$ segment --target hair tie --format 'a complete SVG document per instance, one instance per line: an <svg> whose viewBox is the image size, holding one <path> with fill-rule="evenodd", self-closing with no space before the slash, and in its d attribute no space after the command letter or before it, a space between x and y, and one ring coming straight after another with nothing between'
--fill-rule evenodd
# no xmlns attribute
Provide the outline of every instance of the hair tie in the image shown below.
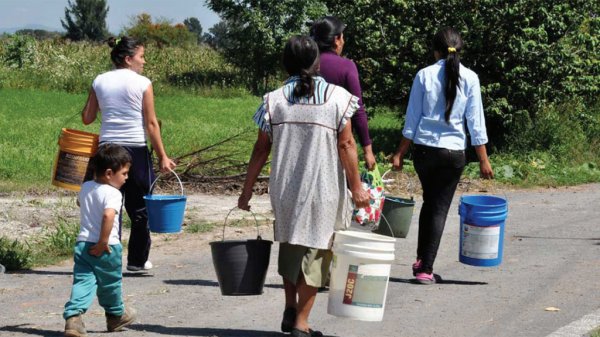
<svg viewBox="0 0 600 337"><path fill-rule="evenodd" d="M452 47L448 47L448 53L456 53L457 49L456 51L456 48Z"/></svg>
<svg viewBox="0 0 600 337"><path fill-rule="evenodd" d="M116 39L115 40L115 46L116 46L120 43L121 39L122 38L118 38Z"/></svg>

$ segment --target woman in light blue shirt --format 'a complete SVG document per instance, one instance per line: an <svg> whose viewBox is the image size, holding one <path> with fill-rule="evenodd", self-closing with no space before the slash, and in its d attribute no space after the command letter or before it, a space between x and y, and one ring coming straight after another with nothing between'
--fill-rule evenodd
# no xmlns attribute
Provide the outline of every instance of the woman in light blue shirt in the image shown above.
<svg viewBox="0 0 600 337"><path fill-rule="evenodd" d="M453 28L445 28L436 33L433 43L436 63L420 70L415 77L410 94L402 140L392 159L393 169L402 170L403 160L411 143L415 144L413 153L414 165L423 189L423 204L419 218L419 226L417 258L412 267L417 284L435 284L433 268L450 205L465 165L466 128L468 128L471 140L480 162L480 173L482 178L493 179L493 173L486 151L487 136L478 76L474 72L460 64L460 54L463 44L460 34Z"/></svg>

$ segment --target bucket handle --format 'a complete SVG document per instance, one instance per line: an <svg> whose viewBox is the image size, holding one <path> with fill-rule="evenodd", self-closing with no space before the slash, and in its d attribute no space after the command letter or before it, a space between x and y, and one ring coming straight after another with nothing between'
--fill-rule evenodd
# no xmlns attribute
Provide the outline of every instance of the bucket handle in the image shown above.
<svg viewBox="0 0 600 337"><path fill-rule="evenodd" d="M183 186L181 181L179 177L176 173L176 172L169 168L169 171L174 174L177 179L177 180L179 183L181 191L181 195L184 195ZM149 190L149 194L151 195L153 191L153 189L155 185L158 180L162 175L162 173L160 173L151 185Z"/></svg>
<svg viewBox="0 0 600 337"><path fill-rule="evenodd" d="M393 237L395 238L396 237L391 226L384 215L383 216L383 211L381 214L382 219L384 220L388 227L388 229L389 229L392 236ZM381 224L381 221L380 222Z"/></svg>
<svg viewBox="0 0 600 337"><path fill-rule="evenodd" d="M237 209L239 209L240 208L236 206L229 210L228 214L226 215L223 226L222 237L222 241L226 240L225 239L225 230L227 223L228 218L233 211ZM257 233L257 240L262 240L262 237L260 236L260 232L257 218L256 217L256 213L251 210L248 211L253 215L256 225Z"/></svg>
<svg viewBox="0 0 600 337"><path fill-rule="evenodd" d="M411 182L411 180L407 173L400 171L400 174L404 174L407 178L407 183L408 187L407 189L410 196L411 200L414 200L414 192L413 185ZM384 178L387 174L391 172L393 170L388 170L384 172L384 173L381 177L385 185L385 180Z"/></svg>
<svg viewBox="0 0 600 337"><path fill-rule="evenodd" d="M492 185L491 191L490 191L493 195L497 195L498 194L497 191L498 191L497 184L495 180L492 180L491 187ZM467 192L468 193L470 188L470 184L471 183L467 184L467 188L462 192L461 197ZM505 191L502 191L502 195L503 194L506 201L508 202L508 197Z"/></svg>

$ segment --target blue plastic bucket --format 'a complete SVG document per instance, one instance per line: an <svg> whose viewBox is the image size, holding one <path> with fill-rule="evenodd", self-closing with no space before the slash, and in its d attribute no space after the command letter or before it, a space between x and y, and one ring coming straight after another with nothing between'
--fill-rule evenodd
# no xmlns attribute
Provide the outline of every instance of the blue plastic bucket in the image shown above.
<svg viewBox="0 0 600 337"><path fill-rule="evenodd" d="M150 193L144 197L145 202L148 215L148 222L150 231L158 233L176 233L180 232L184 220L184 216L187 197L183 193L183 187L179 178L172 169L171 172L176 176L181 188L181 195L152 195L153 188L160 175L156 179L152 184L150 189Z"/></svg>
<svg viewBox="0 0 600 337"><path fill-rule="evenodd" d="M502 262L505 221L508 213L508 203L506 199L494 196L484 195L461 196L459 208L460 222L459 261L465 264L475 266L484 266L489 267L498 265Z"/></svg>
<svg viewBox="0 0 600 337"><path fill-rule="evenodd" d="M158 233L177 233L181 231L182 224L183 224L186 201L186 196L168 195L146 195L144 198L147 210L149 227L150 231Z"/></svg>

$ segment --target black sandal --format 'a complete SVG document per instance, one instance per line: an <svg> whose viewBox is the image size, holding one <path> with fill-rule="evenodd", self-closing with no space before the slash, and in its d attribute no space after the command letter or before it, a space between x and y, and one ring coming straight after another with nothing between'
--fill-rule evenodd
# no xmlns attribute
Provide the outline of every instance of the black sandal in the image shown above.
<svg viewBox="0 0 600 337"><path fill-rule="evenodd" d="M281 324L281 331L287 333L292 332L293 328L294 327L297 313L296 308L291 307L284 309L283 318Z"/></svg>
<svg viewBox="0 0 600 337"><path fill-rule="evenodd" d="M294 337L324 337L324 336L320 331L316 331L311 329L310 328L308 332L294 328L293 328L291 332L291 336Z"/></svg>

